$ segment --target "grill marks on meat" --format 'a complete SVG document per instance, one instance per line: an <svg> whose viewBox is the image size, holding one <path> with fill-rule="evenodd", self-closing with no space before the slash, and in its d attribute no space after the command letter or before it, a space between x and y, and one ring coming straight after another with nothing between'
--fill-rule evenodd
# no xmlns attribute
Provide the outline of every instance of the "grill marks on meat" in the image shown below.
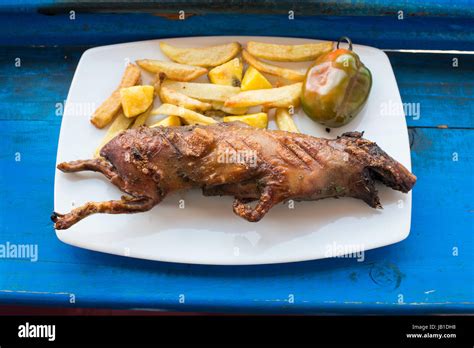
<svg viewBox="0 0 474 348"><path fill-rule="evenodd" d="M56 229L66 229L89 215L97 213L121 214L148 211L170 193L195 187L201 188L205 196L226 195L236 197L232 208L236 214L250 221L258 221L275 205L286 200L316 200L331 197L351 197L363 200L373 208L382 208L373 181L378 180L397 191L408 192L415 185L416 177L372 142L363 138L361 133L356 132L346 133L336 139L324 139L302 134L256 129L239 122L203 126L142 128L124 131L103 147L100 159L85 160L61 163L57 168L64 172L77 172L87 170L100 172L122 191L130 195L119 200L104 202L90 202L65 214L52 213Z"/></svg>

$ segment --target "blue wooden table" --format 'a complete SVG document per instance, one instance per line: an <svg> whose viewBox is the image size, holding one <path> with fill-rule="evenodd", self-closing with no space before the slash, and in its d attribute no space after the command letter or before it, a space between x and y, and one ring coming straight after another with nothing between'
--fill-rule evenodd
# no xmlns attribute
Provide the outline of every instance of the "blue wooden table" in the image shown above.
<svg viewBox="0 0 474 348"><path fill-rule="evenodd" d="M435 313L474 312L473 220L474 216L473 188L474 160L474 55L459 53L415 53L389 51L399 49L474 50L474 11L469 1L429 1L423 6L402 1L377 1L369 5L361 1L326 2L304 1L295 9L295 20L288 20L289 2L278 2L279 6L247 6L248 15L228 14L222 4L207 12L193 0L185 21L174 20L177 9L165 2L154 7L149 3L131 13L125 8L115 14L109 9L75 7L65 2L20 2L22 6L6 1L0 8L0 244L36 244L39 252L37 262L15 258L0 258L0 304L21 304L81 307L144 308L181 311L268 313ZM407 240L391 246L367 252L363 263L353 259L331 259L276 265L229 267L161 263L102 254L65 245L56 238L49 216L53 208L54 166L61 120L56 111L66 97L73 74L82 52L91 46L143 39L192 35L270 35L335 39L342 35L350 35L354 42L386 49L395 72L403 102L420 105L420 116L408 116L413 171L419 179L414 189L411 234ZM241 2L232 2L236 8Z"/></svg>

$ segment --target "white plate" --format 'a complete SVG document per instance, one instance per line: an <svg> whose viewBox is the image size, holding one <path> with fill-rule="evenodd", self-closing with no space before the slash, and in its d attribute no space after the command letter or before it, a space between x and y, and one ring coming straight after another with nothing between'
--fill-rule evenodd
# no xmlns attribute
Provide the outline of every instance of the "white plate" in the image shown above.
<svg viewBox="0 0 474 348"><path fill-rule="evenodd" d="M58 238L66 243L88 249L114 254L146 259L187 263L232 265L278 263L316 259L385 246L402 240L409 235L411 212L411 194L402 194L379 184L380 195L384 210L371 209L363 201L348 198L296 203L292 210L287 203L274 207L259 223L250 223L233 214L231 197L203 197L198 190L172 195L149 212L130 215L95 215L87 218L67 230L57 231ZM63 117L56 162L90 158L106 131L94 128L89 121L90 114L117 86L127 62L143 58L166 59L159 48L160 39L100 47L87 50L82 56L72 82ZM409 169L411 168L408 134L400 96L390 63L384 52L375 48L355 45L354 49L373 74L373 87L367 103L360 115L351 123L327 134L324 126L314 123L300 111L294 118L301 132L322 137L335 137L346 131L365 131L364 137L377 142L383 149ZM98 173L64 174L56 169L55 186L55 211L64 213L85 202L117 199L122 193ZM294 44L315 41L304 39L265 37L192 37L164 40L181 47L197 47L238 41L244 44L250 40L278 43ZM279 63L284 66L308 66L308 63ZM143 72L145 82L152 77ZM276 128L272 120L270 128ZM184 201L184 208L179 207Z"/></svg>

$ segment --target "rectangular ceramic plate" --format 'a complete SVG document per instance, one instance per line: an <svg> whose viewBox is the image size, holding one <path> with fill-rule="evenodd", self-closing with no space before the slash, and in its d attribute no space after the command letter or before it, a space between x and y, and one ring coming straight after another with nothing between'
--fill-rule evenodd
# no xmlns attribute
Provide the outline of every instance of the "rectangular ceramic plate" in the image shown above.
<svg viewBox="0 0 474 348"><path fill-rule="evenodd" d="M58 238L64 242L79 247L114 254L138 258L185 263L234 265L278 263L317 259L385 246L402 240L409 235L411 212L411 193L403 194L379 185L379 193L384 210L371 209L362 201L348 198L286 204L275 207L258 223L251 223L233 214L231 197L204 197L196 190L171 195L149 212L125 215L96 215L89 217L67 230L57 231ZM93 48L84 53L79 63L72 82L63 117L56 162L90 158L106 131L97 129L88 120L95 108L117 87L126 63L145 58L168 60L159 49L160 39ZM302 132L319 137L335 137L347 131L365 131L364 137L377 142L388 153L408 168L411 169L408 134L399 92L390 62L384 52L376 48L355 45L354 49L373 74L373 87L366 106L353 122L328 134L324 127L312 121L300 110L295 116L295 121ZM56 169L55 186L55 211L64 213L88 201L118 199L122 193L98 173L64 174ZM316 41L304 39L267 37L191 37L163 40L179 47L201 47L237 41L244 45L251 40L284 44L298 44ZM289 67L307 67L311 63L277 63ZM143 72L144 83L152 77ZM269 128L276 129L272 120Z"/></svg>

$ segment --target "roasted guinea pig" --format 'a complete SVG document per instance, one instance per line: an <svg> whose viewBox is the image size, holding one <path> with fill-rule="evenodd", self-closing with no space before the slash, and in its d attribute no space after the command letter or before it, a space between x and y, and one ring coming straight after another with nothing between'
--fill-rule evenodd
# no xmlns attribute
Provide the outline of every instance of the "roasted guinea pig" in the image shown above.
<svg viewBox="0 0 474 348"><path fill-rule="evenodd" d="M275 205L286 200L316 200L331 197L351 197L363 200L371 207L382 208L373 182L377 180L393 189L407 193L414 185L417 179L406 168L388 155L375 143L363 138L361 133L355 132L346 133L336 139L315 138L309 135L262 129L256 129L239 122L232 122L207 126L161 127L152 128L144 127L124 131L114 138L101 149L101 158L66 162L57 165L62 172L99 171L121 190L129 195L113 201L87 203L66 214L53 213L52 218L56 229L66 229L91 214L100 213L116 214L141 212L149 210L164 199L166 195L174 191L198 187L202 189L204 195L234 195L233 211L250 222L257 222Z"/></svg>

